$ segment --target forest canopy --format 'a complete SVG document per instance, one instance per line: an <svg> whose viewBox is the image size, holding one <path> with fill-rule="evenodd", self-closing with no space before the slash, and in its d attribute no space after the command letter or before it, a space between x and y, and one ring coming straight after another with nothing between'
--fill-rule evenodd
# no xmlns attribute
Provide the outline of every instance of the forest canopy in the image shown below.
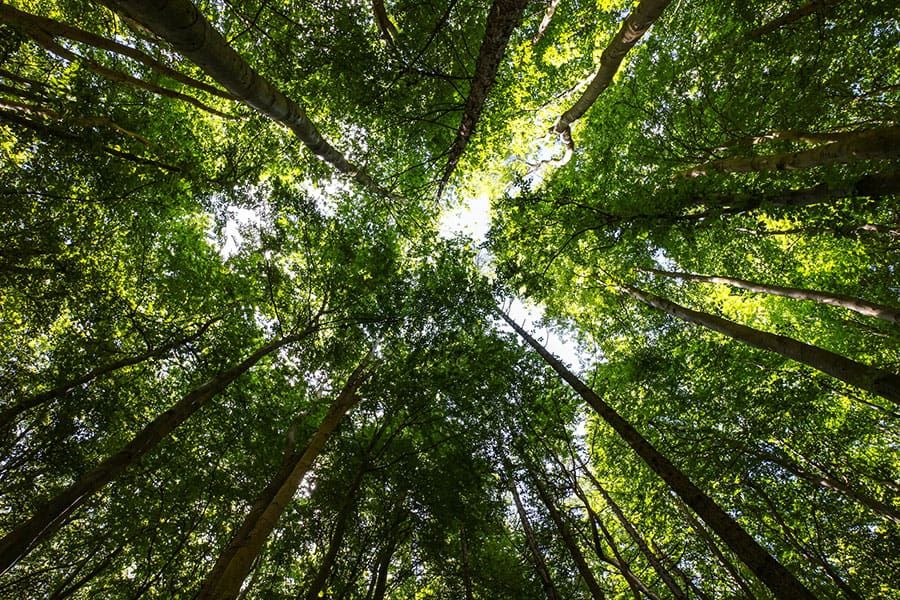
<svg viewBox="0 0 900 600"><path fill-rule="evenodd" d="M365 0L4 0L0 13L0 598L64 598L626 600L769 598L900 599L900 16L892 0ZM449 214L468 212L487 235L453 234ZM543 316L523 323L526 305Z"/></svg>

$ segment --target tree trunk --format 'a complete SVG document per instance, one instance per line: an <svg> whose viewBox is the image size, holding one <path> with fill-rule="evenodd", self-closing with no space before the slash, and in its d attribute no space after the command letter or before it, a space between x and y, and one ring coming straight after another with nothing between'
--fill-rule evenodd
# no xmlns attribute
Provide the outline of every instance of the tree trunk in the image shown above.
<svg viewBox="0 0 900 600"><path fill-rule="evenodd" d="M473 133L488 94L494 84L498 69L511 35L521 18L529 0L493 0L487 19L486 27L464 109L462 119L455 138L449 151L447 164L439 185L438 197L440 197Z"/></svg>
<svg viewBox="0 0 900 600"><path fill-rule="evenodd" d="M692 310L660 297L648 294L634 287L625 285L620 288L631 297L659 310L688 322L694 323L730 337L750 346L771 351L809 366L859 388L865 389L900 405L900 376L862 364L831 352L781 335L760 331L710 314Z"/></svg>
<svg viewBox="0 0 900 600"><path fill-rule="evenodd" d="M536 33L532 40L532 46L536 46L542 38L550 24L557 8L561 0L551 0L547 8Z"/></svg>
<svg viewBox="0 0 900 600"><path fill-rule="evenodd" d="M690 178L716 173L762 172L771 171L805 169L823 165L841 164L864 160L890 160L900 156L900 127L889 127L860 132L854 136L807 150L765 156L724 158L696 166L684 172L682 176Z"/></svg>
<svg viewBox="0 0 900 600"><path fill-rule="evenodd" d="M464 524L462 525L460 531L461 556L462 560L462 573L466 600L474 600L473 586L472 582L470 564L470 558L466 532Z"/></svg>
<svg viewBox="0 0 900 600"><path fill-rule="evenodd" d="M335 559L342 545L348 522L353 509L357 494L368 466L368 457L366 457L345 491L344 499L335 521L335 525L329 543L327 550L306 595L307 600L317 600L326 583L329 576Z"/></svg>
<svg viewBox="0 0 900 600"><path fill-rule="evenodd" d="M388 16L383 0L372 0L372 6L375 22L378 29L383 40L389 45L393 45L393 37L398 33L395 26Z"/></svg>
<svg viewBox="0 0 900 600"><path fill-rule="evenodd" d="M541 482L537 474L529 468L535 487L542 502L547 509L579 573L587 586L594 600L601 600L605 597L586 560L563 517L556 507L554 502Z"/></svg>
<svg viewBox="0 0 900 600"><path fill-rule="evenodd" d="M712 554L716 557L720 564L737 585L747 599L753 600L756 596L750 588L737 569L725 555L718 546L713 538L701 523L691 514L690 510L686 508L682 502L676 500L677 507L684 516L692 528L703 541Z"/></svg>
<svg viewBox="0 0 900 600"><path fill-rule="evenodd" d="M96 368L83 375L60 384L51 389L26 398L0 412L0 432L7 430L15 418L26 411L59 398L79 387L90 383L102 376L126 367L135 365L150 359L160 357L175 349L202 337L211 325L221 318L217 317L202 325L195 333L164 344L137 355L111 362Z"/></svg>
<svg viewBox="0 0 900 600"><path fill-rule="evenodd" d="M538 544L532 527L520 498L513 475L512 470L509 465L505 465L505 477L517 511L535 567L548 600L561 600L553 583L543 555Z"/></svg>
<svg viewBox="0 0 900 600"><path fill-rule="evenodd" d="M822 9L835 5L840 0L813 0L776 18L752 30L749 34L750 39L757 40L768 34L778 30Z"/></svg>
<svg viewBox="0 0 900 600"><path fill-rule="evenodd" d="M0 540L0 576L64 523L65 519L106 485L152 450L177 427L195 413L212 398L263 358L283 347L312 334L316 330L311 327L303 332L273 340L262 346L240 363L229 369L218 374L183 397L179 402L152 421L123 448L103 461L49 501L46 505L29 519Z"/></svg>
<svg viewBox="0 0 900 600"><path fill-rule="evenodd" d="M814 600L812 593L795 577L758 544L738 523L701 490L667 458L658 451L610 406L502 311L498 311L503 319L554 369L643 460L653 471L665 481L678 496L700 516L767 587L779 598L794 600Z"/></svg>
<svg viewBox="0 0 900 600"><path fill-rule="evenodd" d="M349 162L346 157L324 139L301 107L255 71L225 40L189 0L99 0L106 6L134 20L167 42L177 51L193 62L234 96L273 120L288 127L314 154L363 186L385 197L391 197L390 193L378 184L361 168Z"/></svg>
<svg viewBox="0 0 900 600"><path fill-rule="evenodd" d="M643 271L665 277L709 283L719 283L758 293L763 293L801 300L808 300L850 310L864 315L881 319L891 322L900 323L900 309L870 302L845 295L806 289L763 284L735 278L719 276L707 276L687 273L666 271L650 268L637 267Z"/></svg>
<svg viewBox="0 0 900 600"><path fill-rule="evenodd" d="M620 28L601 55L600 66L587 88L574 105L561 115L550 132L561 136L569 149L573 147L570 125L584 115L600 95L611 83L625 56L660 16L672 0L641 0L623 22Z"/></svg>
<svg viewBox="0 0 900 600"><path fill-rule="evenodd" d="M597 478L592 474L588 468L584 468L583 470L611 510L628 535L648 560L660 579L677 600L687 600L688 596L675 581L656 555L649 547L644 539L611 496Z"/></svg>
<svg viewBox="0 0 900 600"><path fill-rule="evenodd" d="M350 376L317 429L300 452L289 449L284 462L278 473L257 498L242 525L236 532L208 575L198 596L199 600L215 599L220 600L236 598L245 579L284 510L292 499L303 478L348 410L360 400L357 391L369 375L367 368L373 357L370 352L361 362Z"/></svg>
<svg viewBox="0 0 900 600"><path fill-rule="evenodd" d="M234 99L231 95L212 86L177 71L141 51L136 49L81 29L46 18L24 12L6 4L0 4L0 21L15 26L25 29L40 30L54 37L64 37L70 40L82 43L107 51L131 58L162 75L199 90L230 100Z"/></svg>

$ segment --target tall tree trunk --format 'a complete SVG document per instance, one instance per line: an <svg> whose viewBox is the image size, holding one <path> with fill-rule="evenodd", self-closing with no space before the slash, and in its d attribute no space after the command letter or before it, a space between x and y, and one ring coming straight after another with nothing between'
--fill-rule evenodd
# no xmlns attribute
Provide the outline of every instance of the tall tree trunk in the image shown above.
<svg viewBox="0 0 900 600"><path fill-rule="evenodd" d="M534 532L519 495L511 467L506 463L505 468L505 478L517 511L535 567L548 600L561 600L552 580L544 558L536 539Z"/></svg>
<svg viewBox="0 0 900 600"><path fill-rule="evenodd" d="M752 30L749 34L750 39L758 40L766 35L798 21L803 18L818 11L836 4L840 0L813 0L780 16Z"/></svg>
<svg viewBox="0 0 900 600"><path fill-rule="evenodd" d="M557 8L561 0L550 0L544 15L535 35L532 40L532 46L536 46L540 40L541 40L550 24Z"/></svg>
<svg viewBox="0 0 900 600"><path fill-rule="evenodd" d="M737 288L759 293L763 293L801 300L808 300L850 310L858 313L892 322L900 323L900 309L870 302L842 294L838 294L806 289L764 284L741 279L721 276L710 276L637 267L641 270L655 275L686 280L730 285Z"/></svg>
<svg viewBox="0 0 900 600"><path fill-rule="evenodd" d="M823 165L841 164L864 160L888 160L900 157L900 127L889 127L860 132L856 135L811 149L766 156L723 158L693 167L681 174L689 178L703 176L713 173L761 172L770 171L805 169Z"/></svg>
<svg viewBox="0 0 900 600"><path fill-rule="evenodd" d="M126 56L138 62L164 76L199 90L230 100L234 99L231 95L212 86L179 72L141 51L136 49L81 29L49 19L21 11L6 4L0 4L0 21L24 29L39 30L54 37L62 37L107 51Z"/></svg>
<svg viewBox="0 0 900 600"><path fill-rule="evenodd" d="M348 410L359 401L358 389L370 375L367 369L373 357L370 352L351 374L341 391L333 402L318 428L311 436L302 450L297 453L290 448L278 473L257 498L242 525L234 534L230 543L221 554L206 579L198 596L200 600L223 600L236 598L245 579L249 573L252 565L288 504L294 496L303 478Z"/></svg>
<svg viewBox="0 0 900 600"><path fill-rule="evenodd" d="M64 396L77 388L88 384L102 376L129 366L138 364L150 359L160 357L177 348L199 339L221 317L217 317L205 323L195 332L187 336L163 344L140 354L120 359L95 368L85 374L62 383L49 390L24 398L14 405L3 410L0 414L0 432L7 430L15 418L26 411Z"/></svg>
<svg viewBox="0 0 900 600"><path fill-rule="evenodd" d="M812 593L748 534L739 524L700 489L666 457L658 451L609 405L533 338L503 312L498 310L500 315L598 414L643 460L657 475L661 477L680 498L693 509L772 592L778 598L794 600L814 600Z"/></svg>
<svg viewBox="0 0 900 600"><path fill-rule="evenodd" d="M387 45L392 45L394 36L398 33L396 27L390 19L385 8L384 0L372 0L372 6L375 22L382 38Z"/></svg>
<svg viewBox="0 0 900 600"><path fill-rule="evenodd" d="M356 499L358 491L368 467L368 456L363 461L344 493L344 498L340 509L336 518L334 527L326 553L306 594L307 600L317 600L325 586L338 553L341 548L348 524Z"/></svg>
<svg viewBox="0 0 900 600"><path fill-rule="evenodd" d="M631 522L598 479L586 467L582 470L588 477L595 488L601 495L625 531L635 544L648 560L660 579L676 599L687 600L688 596L675 581L669 572L656 555L649 547L641 534Z"/></svg>
<svg viewBox="0 0 900 600"><path fill-rule="evenodd" d="M677 507L688 522L691 527L703 541L712 554L714 555L724 569L743 593L746 598L753 600L756 596L741 575L738 570L721 550L713 538L702 524L693 516L688 508L681 502L676 500Z"/></svg>
<svg viewBox="0 0 900 600"><path fill-rule="evenodd" d="M137 22L167 42L178 52L194 63L235 97L277 122L289 128L314 154L363 186L385 197L391 197L390 193L378 184L360 167L349 162L344 155L327 142L306 115L305 110L260 75L235 51L189 0L99 0L105 5Z"/></svg>
<svg viewBox="0 0 900 600"><path fill-rule="evenodd" d="M460 538L462 565L462 573L466 600L474 600L473 585L471 575L470 557L467 536L465 527L463 524L460 529Z"/></svg>
<svg viewBox="0 0 900 600"><path fill-rule="evenodd" d="M529 471L536 489L541 500L547 509L578 571L588 588L594 600L601 600L605 597L585 558L571 532L562 515L556 507L555 503L540 480L536 472L529 467Z"/></svg>
<svg viewBox="0 0 900 600"><path fill-rule="evenodd" d="M598 70L582 95L569 109L562 114L552 128L550 132L560 135L570 151L569 157L574 144L572 140L570 125L584 115L600 95L611 83L625 56L660 16L672 0L641 0L623 22L619 30L602 53Z"/></svg>
<svg viewBox="0 0 900 600"><path fill-rule="evenodd" d="M529 0L493 0L487 19L486 27L464 109L462 119L455 138L449 150L447 164L440 182L437 196L440 197L473 133L488 94L494 84L499 66L512 33L520 20Z"/></svg>
<svg viewBox="0 0 900 600"><path fill-rule="evenodd" d="M809 366L849 384L871 392L900 405L900 376L862 364L831 352L781 335L761 331L725 319L714 315L692 310L660 297L646 293L632 286L625 285L620 287L627 295L654 308L688 322L694 323L730 337L750 346L771 351Z"/></svg>
<svg viewBox="0 0 900 600"><path fill-rule="evenodd" d="M314 332L316 328L310 327L305 331L268 342L234 367L221 372L183 397L179 402L152 421L123 448L103 461L49 501L43 508L0 540L0 576L4 573L42 541L49 537L72 513L106 485L152 450L177 427L195 413L212 398L263 358L289 344L300 340Z"/></svg>

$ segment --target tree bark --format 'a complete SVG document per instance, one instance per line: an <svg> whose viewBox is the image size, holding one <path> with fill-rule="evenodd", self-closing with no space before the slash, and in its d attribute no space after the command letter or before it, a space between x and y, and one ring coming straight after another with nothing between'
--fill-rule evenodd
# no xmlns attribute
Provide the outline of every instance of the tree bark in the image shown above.
<svg viewBox="0 0 900 600"><path fill-rule="evenodd" d="M845 295L806 289L764 284L741 279L721 276L708 276L679 272L673 272L649 268L637 267L642 271L665 277L709 283L719 283L758 293L763 293L801 300L808 300L853 311L864 315L881 319L891 322L900 323L900 309L870 302Z"/></svg>
<svg viewBox="0 0 900 600"><path fill-rule="evenodd" d="M571 135L571 123L582 117L600 95L611 83L625 56L660 16L672 0L641 0L623 22L619 30L602 53L598 70L582 95L573 106L563 113L551 129L551 133L562 136L564 142L571 151L574 145Z"/></svg>
<svg viewBox="0 0 900 600"><path fill-rule="evenodd" d="M77 388L88 384L102 376L126 367L135 365L150 359L160 357L175 349L202 337L211 325L221 318L217 317L202 325L195 333L164 344L137 355L117 360L95 368L83 375L62 383L49 390L36 394L24 399L0 412L0 432L7 430L15 418L26 411L64 396Z"/></svg>
<svg viewBox="0 0 900 600"><path fill-rule="evenodd" d="M463 524L460 530L460 538L462 565L462 571L466 600L474 600L473 585L471 575L470 558L466 530Z"/></svg>
<svg viewBox="0 0 900 600"><path fill-rule="evenodd" d="M457 165L469 140L473 133L488 94L494 84L499 66L512 33L520 20L529 0L493 0L487 19L486 27L464 109L462 119L455 138L449 150L447 164L440 182L437 197L441 196L445 187Z"/></svg>
<svg viewBox="0 0 900 600"><path fill-rule="evenodd" d="M677 600L687 600L688 596L675 581L656 555L647 544L643 537L634 526L598 479L592 474L588 468L584 468L583 470L611 510L628 535L648 560L660 579Z"/></svg>
<svg viewBox="0 0 900 600"><path fill-rule="evenodd" d="M544 558L537 541L532 527L520 498L513 475L512 470L509 465L505 465L505 477L509 489L512 495L515 506L526 537L526 541L530 551L545 594L549 600L561 600L552 580Z"/></svg>
<svg viewBox="0 0 900 600"><path fill-rule="evenodd" d="M890 160L900 156L900 127L889 127L860 132L847 138L810 149L793 152L765 156L724 158L696 166L682 173L684 177L692 178L717 173L733 173L807 169L818 166L834 164L842 164L865 160Z"/></svg>
<svg viewBox="0 0 900 600"><path fill-rule="evenodd" d="M348 410L359 401L358 390L370 374L367 369L372 359L371 353L366 356L352 373L331 406L317 429L300 452L289 449L282 466L277 474L257 498L242 525L233 536L231 541L222 553L207 577L197 599L202 600L231 600L238 596L240 589L254 562L285 509L294 496L303 478Z"/></svg>
<svg viewBox="0 0 900 600"><path fill-rule="evenodd" d="M781 335L760 331L710 314L692 310L660 297L648 294L636 288L627 285L621 287L622 291L633 298L663 312L689 322L697 324L730 337L750 346L771 351L814 368L849 384L871 392L900 405L900 376L862 364L831 352Z"/></svg>
<svg viewBox="0 0 900 600"><path fill-rule="evenodd" d="M779 598L794 600L814 600L813 594L793 575L761 546L729 515L701 490L682 472L612 408L533 338L503 312L498 310L500 315L598 414L643 460L655 473L663 479L678 496L700 516L764 584Z"/></svg>
<svg viewBox="0 0 900 600"><path fill-rule="evenodd" d="M380 33L383 40L389 45L393 44L393 37L397 34L397 30L387 13L383 0L372 0L372 7L376 25Z"/></svg>
<svg viewBox="0 0 900 600"><path fill-rule="evenodd" d="M199 90L230 100L235 99L229 94L212 86L177 71L139 50L78 28L49 19L21 11L6 4L0 4L0 21L15 26L25 29L40 30L54 37L62 37L130 58L169 78Z"/></svg>
<svg viewBox="0 0 900 600"><path fill-rule="evenodd" d="M541 482L537 474L529 467L533 482L541 500L547 509L578 571L588 588L594 600L603 600L605 597L585 558L571 532L562 515L556 507L554 502Z"/></svg>
<svg viewBox="0 0 900 600"><path fill-rule="evenodd" d="M750 39L757 40L768 34L783 28L801 19L822 9L835 5L840 0L813 0L782 15L752 30L749 34Z"/></svg>
<svg viewBox="0 0 900 600"><path fill-rule="evenodd" d="M551 0L547 7L544 15L536 33L532 41L532 46L536 46L540 40L541 40L550 24L557 8L561 0Z"/></svg>
<svg viewBox="0 0 900 600"><path fill-rule="evenodd" d="M272 340L262 346L237 365L218 374L186 395L171 408L152 421L123 448L103 461L49 501L43 508L0 540L0 576L63 524L67 517L96 493L153 449L176 428L232 382L251 368L264 357L289 344L300 340L314 332L315 328L311 327L303 332Z"/></svg>
<svg viewBox="0 0 900 600"><path fill-rule="evenodd" d="M235 97L277 122L287 127L317 156L364 187L384 197L391 198L390 192L379 185L361 168L348 161L345 156L327 142L308 118L304 109L260 75L235 51L189 0L99 0L106 6L134 20L170 44L174 49L201 68L206 74L225 88Z"/></svg>

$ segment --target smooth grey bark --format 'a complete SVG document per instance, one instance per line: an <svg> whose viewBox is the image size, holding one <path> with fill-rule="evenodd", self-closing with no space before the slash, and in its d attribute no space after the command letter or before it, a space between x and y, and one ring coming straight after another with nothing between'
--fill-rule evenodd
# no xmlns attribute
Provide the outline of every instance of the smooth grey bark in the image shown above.
<svg viewBox="0 0 900 600"><path fill-rule="evenodd" d="M859 132L844 139L806 150L765 156L725 158L712 161L690 168L680 175L690 178L708 175L712 173L736 173L807 169L818 166L834 164L842 164L865 160L890 160L900 156L900 127L888 127Z"/></svg>
<svg viewBox="0 0 900 600"><path fill-rule="evenodd" d="M360 167L352 163L326 140L307 116L305 110L258 73L235 51L189 0L98 0L103 4L135 21L168 43L177 51L195 64L236 98L277 122L289 128L314 154L363 186L385 197L391 197L390 192L378 184Z"/></svg>
<svg viewBox="0 0 900 600"><path fill-rule="evenodd" d="M312 434L301 451L294 452L290 438L283 463L279 471L257 498L240 528L234 533L230 542L220 555L207 577L197 599L202 600L231 600L237 597L244 581L249 574L252 566L285 509L294 496L302 480L347 412L359 402L358 389L370 375L367 370L372 359L370 352L351 374L318 427Z"/></svg>
<svg viewBox="0 0 900 600"><path fill-rule="evenodd" d="M658 296L652 295L632 286L625 285L619 287L625 294L656 309L691 323L697 324L757 348L768 350L809 366L856 387L869 391L900 405L900 376L892 373L862 364L824 349L801 342L795 339L754 329L711 314L695 311Z"/></svg>
<svg viewBox="0 0 900 600"><path fill-rule="evenodd" d="M500 315L598 414L679 497L719 536L744 563L773 593L777 598L787 600L814 600L815 596L792 574L774 558L757 542L730 516L667 458L662 454L617 412L506 314L498 309Z"/></svg>
<svg viewBox="0 0 900 600"><path fill-rule="evenodd" d="M231 368L221 372L187 394L172 407L157 417L120 450L107 458L50 500L36 513L5 536L0 542L0 576L9 570L13 565L56 531L74 511L154 448L174 430L238 377L246 372L262 359L287 345L300 340L314 332L315 328L311 327L302 332L269 341L239 363Z"/></svg>
<svg viewBox="0 0 900 600"><path fill-rule="evenodd" d="M672 0L641 0L623 22L619 30L602 53L599 68L582 95L573 105L561 115L551 129L551 133L560 135L569 150L567 156L570 157L574 144L571 135L571 124L583 116L601 94L611 83L625 56L660 16Z"/></svg>
<svg viewBox="0 0 900 600"><path fill-rule="evenodd" d="M723 276L710 276L680 272L667 271L651 268L637 267L642 271L664 277L709 283L716 283L723 284L754 292L780 296L795 299L812 301L853 311L863 315L877 318L891 322L900 323L900 309L841 294L831 293L815 290L774 285L759 283L741 279Z"/></svg>

